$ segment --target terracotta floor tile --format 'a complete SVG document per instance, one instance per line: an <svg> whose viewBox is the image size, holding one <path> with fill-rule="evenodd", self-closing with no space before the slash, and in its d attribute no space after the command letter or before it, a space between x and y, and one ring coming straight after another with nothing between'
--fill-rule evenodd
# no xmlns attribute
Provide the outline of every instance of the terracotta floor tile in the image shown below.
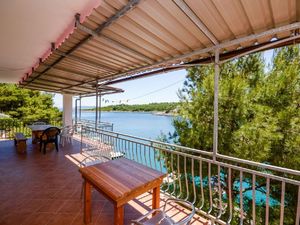
<svg viewBox="0 0 300 225"><path fill-rule="evenodd" d="M35 212L45 204L49 201L45 199L25 199L19 206L12 209L13 211L22 213L23 212L27 212L31 213Z"/></svg>
<svg viewBox="0 0 300 225"><path fill-rule="evenodd" d="M74 188L75 189L72 195L72 199L76 199L81 200L83 199L83 193L81 189L81 185L78 189L78 187ZM94 201L94 198L93 199Z"/></svg>
<svg viewBox="0 0 300 225"><path fill-rule="evenodd" d="M92 200L92 210L95 211L96 211L100 213L103 209L108 201L101 200L101 201L96 200Z"/></svg>
<svg viewBox="0 0 300 225"><path fill-rule="evenodd" d="M13 213L5 214L0 214L0 224L3 225L18 225L22 224L22 222L32 214L28 213L19 213L11 212Z"/></svg>
<svg viewBox="0 0 300 225"><path fill-rule="evenodd" d="M107 201L101 211L101 213L108 214L113 214L114 212L114 208L113 203L112 203L109 201Z"/></svg>
<svg viewBox="0 0 300 225"><path fill-rule="evenodd" d="M58 212L61 213L77 213L81 212L81 211L83 208L83 202L80 200L66 200L60 208Z"/></svg>
<svg viewBox="0 0 300 225"><path fill-rule="evenodd" d="M14 209L19 207L24 201L24 199L13 198L11 197L12 198L5 200L7 201L1 201L0 208L0 213L2 214L6 214L14 211L15 213L15 210Z"/></svg>
<svg viewBox="0 0 300 225"><path fill-rule="evenodd" d="M45 204L38 209L37 212L43 212L54 213L58 212L63 205L66 200L52 199L50 200Z"/></svg>
<svg viewBox="0 0 300 225"><path fill-rule="evenodd" d="M83 215L82 213L79 213L72 222L72 225L85 225ZM94 217L91 218L94 219Z"/></svg>
<svg viewBox="0 0 300 225"><path fill-rule="evenodd" d="M73 188L65 188L60 190L52 197L55 199L65 200L69 200L73 199L74 194L76 190Z"/></svg>
<svg viewBox="0 0 300 225"><path fill-rule="evenodd" d="M107 201L107 200L104 196L94 189L92 189L92 199L95 200L102 200Z"/></svg>
<svg viewBox="0 0 300 225"><path fill-rule="evenodd" d="M28 195L31 196L32 199L50 199L54 198L55 194L60 190L56 188L56 189L43 188L43 189L38 190L29 192Z"/></svg>
<svg viewBox="0 0 300 225"><path fill-rule="evenodd" d="M21 155L16 152L12 141L0 141L0 225L20 225L18 224L32 225L36 224L41 225L66 225L70 224L79 225L83 224L83 199L81 199L82 178L78 170L78 166L67 158L68 154L78 153L80 150L80 143L75 141L73 145L67 145L58 152L48 150L46 156L40 153L38 147L31 145L29 140L26 154ZM113 224L114 213L113 204L97 191L93 189L92 194L92 224L108 225ZM126 204L124 211L124 224L130 224L131 219L136 219L150 210L152 205L152 194L147 192ZM206 224L204 219L195 217L193 224ZM163 205L164 194L161 194L161 205Z"/></svg>
<svg viewBox="0 0 300 225"><path fill-rule="evenodd" d="M84 220L84 218L83 213L79 213L76 217L72 223L72 225L85 225ZM98 214L92 213L92 223L91 221L90 225L94 225L97 224L98 218L100 216L99 212ZM103 225L105 224L103 223L102 223Z"/></svg>
<svg viewBox="0 0 300 225"><path fill-rule="evenodd" d="M49 223L56 215L52 213L32 213L31 215L24 220L21 224L24 225L45 225Z"/></svg>
<svg viewBox="0 0 300 225"><path fill-rule="evenodd" d="M145 212L145 213L149 210L146 210L143 208L139 206L140 207L135 207L135 205L126 204L124 207L124 213L127 214L139 214L143 213L144 210Z"/></svg>
<svg viewBox="0 0 300 225"><path fill-rule="evenodd" d="M101 213L95 222L95 225L113 225L114 223L114 215L111 213Z"/></svg>
<svg viewBox="0 0 300 225"><path fill-rule="evenodd" d="M72 224L72 223L76 217L78 213L74 214L76 213L59 213L54 216L52 220L47 223L47 225L68 225Z"/></svg>

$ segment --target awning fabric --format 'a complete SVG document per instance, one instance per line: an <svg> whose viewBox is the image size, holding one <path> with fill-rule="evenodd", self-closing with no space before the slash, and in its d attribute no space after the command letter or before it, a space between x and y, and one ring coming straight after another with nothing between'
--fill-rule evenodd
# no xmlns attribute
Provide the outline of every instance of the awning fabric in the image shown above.
<svg viewBox="0 0 300 225"><path fill-rule="evenodd" d="M66 35L61 43L53 43L48 54L40 59L30 71L26 73L19 84L23 87L40 90L74 94L86 94L94 92L96 84L112 83L117 79L139 76L145 73L151 73L165 69L180 68L186 64L210 62L216 49L220 49L220 59L230 58L247 53L289 44L299 42L300 14L300 0L230 0L226 1L220 0L105 0L85 18L78 14L74 16L74 29Z"/></svg>

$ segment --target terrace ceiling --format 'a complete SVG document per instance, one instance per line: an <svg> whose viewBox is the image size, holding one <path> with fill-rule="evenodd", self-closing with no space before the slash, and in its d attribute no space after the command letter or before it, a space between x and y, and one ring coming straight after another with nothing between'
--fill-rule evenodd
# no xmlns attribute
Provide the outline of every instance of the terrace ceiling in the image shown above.
<svg viewBox="0 0 300 225"><path fill-rule="evenodd" d="M98 7L94 8L87 17L79 14L74 15L73 23L69 32L59 41L49 44L49 50L36 61L20 82L20 86L33 89L75 94L88 94L94 89L97 83L103 85L169 70L178 69L190 64L212 62L215 49L220 49L220 60L234 57L252 52L299 42L300 14L300 0L198 0L103 0Z"/></svg>
<svg viewBox="0 0 300 225"><path fill-rule="evenodd" d="M1 30L0 41L0 83L18 82L22 77L32 66L49 48L49 44L53 41L58 39L69 25L74 25L74 14L79 13L83 15L90 13L90 9L99 4L99 0L52 0L48 1L34 0L5 0L0 2L0 26Z"/></svg>

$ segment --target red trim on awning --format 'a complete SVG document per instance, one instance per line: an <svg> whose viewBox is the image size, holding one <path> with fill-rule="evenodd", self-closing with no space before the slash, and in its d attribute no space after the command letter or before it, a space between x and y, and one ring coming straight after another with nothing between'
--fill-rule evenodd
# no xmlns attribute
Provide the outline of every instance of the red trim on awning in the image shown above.
<svg viewBox="0 0 300 225"><path fill-rule="evenodd" d="M56 40L55 43L55 48L58 48L73 32L75 28L75 13L72 21L67 27ZM85 18L91 14L93 9L99 7L102 1L104 0L94 0L96 1L92 2L85 7L84 9L79 12L81 16L80 17L80 21L83 22ZM25 72L25 73L19 82L19 84L23 83L32 73L33 72L32 68L34 69L38 67L40 63L39 59L29 70ZM51 47L49 47L45 53L41 56L42 61L45 61L52 53Z"/></svg>

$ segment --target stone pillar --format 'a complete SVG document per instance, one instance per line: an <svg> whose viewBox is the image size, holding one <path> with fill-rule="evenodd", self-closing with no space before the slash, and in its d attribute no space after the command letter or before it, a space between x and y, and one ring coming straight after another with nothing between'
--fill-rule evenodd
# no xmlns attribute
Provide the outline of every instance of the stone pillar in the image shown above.
<svg viewBox="0 0 300 225"><path fill-rule="evenodd" d="M72 95L67 94L63 94L63 126L72 125Z"/></svg>

